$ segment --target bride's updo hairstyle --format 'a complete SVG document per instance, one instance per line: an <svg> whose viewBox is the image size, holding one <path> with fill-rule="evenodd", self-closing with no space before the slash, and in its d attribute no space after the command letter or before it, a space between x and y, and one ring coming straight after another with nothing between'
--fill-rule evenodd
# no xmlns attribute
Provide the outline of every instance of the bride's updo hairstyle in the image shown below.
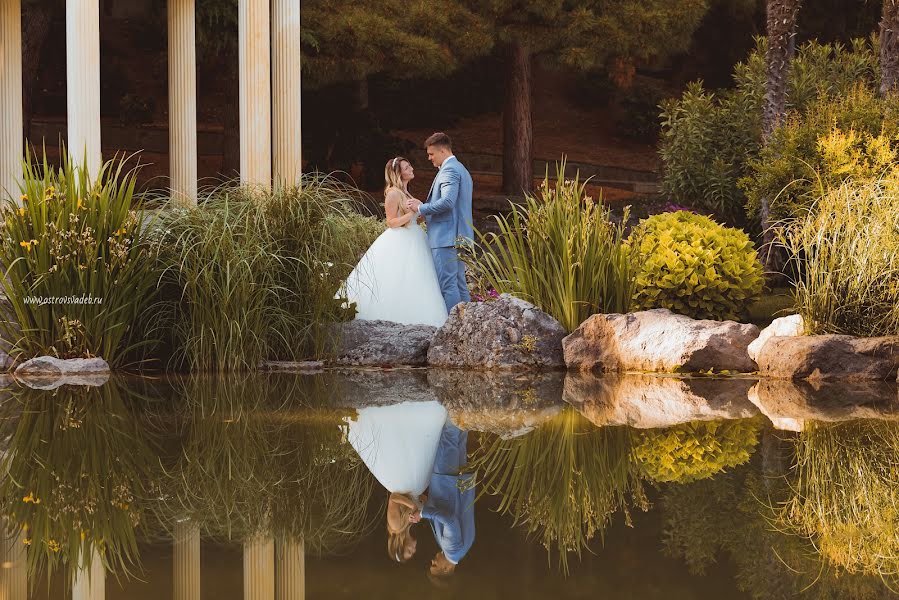
<svg viewBox="0 0 899 600"><path fill-rule="evenodd" d="M401 190L405 190L405 187L401 177L402 162L411 162L403 156L398 156L389 160L388 160L385 166L385 196L391 187L397 188Z"/></svg>

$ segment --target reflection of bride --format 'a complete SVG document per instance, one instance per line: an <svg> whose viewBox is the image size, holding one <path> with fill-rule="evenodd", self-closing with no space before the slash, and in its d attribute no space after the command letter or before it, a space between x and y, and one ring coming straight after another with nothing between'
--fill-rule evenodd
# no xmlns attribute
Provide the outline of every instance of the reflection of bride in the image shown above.
<svg viewBox="0 0 899 600"><path fill-rule="evenodd" d="M356 420L348 419L348 440L376 479L390 492L386 516L388 533L388 552L392 559L403 563L414 555L417 544L410 531L413 513L421 509L423 493L428 487L442 430L447 418L447 410L437 401L409 402L386 406L358 408Z"/></svg>

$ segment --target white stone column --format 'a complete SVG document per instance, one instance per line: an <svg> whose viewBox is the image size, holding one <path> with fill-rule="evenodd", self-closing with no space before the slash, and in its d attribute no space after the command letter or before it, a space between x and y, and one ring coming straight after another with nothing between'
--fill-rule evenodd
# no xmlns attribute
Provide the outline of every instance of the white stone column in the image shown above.
<svg viewBox="0 0 899 600"><path fill-rule="evenodd" d="M20 529L18 534L8 538L0 539L0 600L27 600L28 596L27 573L27 562L26 547L24 543L24 532Z"/></svg>
<svg viewBox="0 0 899 600"><path fill-rule="evenodd" d="M277 600L305 600L305 552L303 540L286 539L278 541L277 550L276 581L275 596Z"/></svg>
<svg viewBox="0 0 899 600"><path fill-rule="evenodd" d="M1 197L5 192L18 201L19 195L18 183L20 176L23 151L22 43L21 34L21 0L0 0L0 116L0 193Z"/></svg>
<svg viewBox="0 0 899 600"><path fill-rule="evenodd" d="M176 524L173 539L173 600L200 600L200 534L198 526L189 520L185 522Z"/></svg>
<svg viewBox="0 0 899 600"><path fill-rule="evenodd" d="M76 165L81 165L86 155L86 166L91 176L96 176L101 164L100 85L99 0L66 0L66 52L67 88L68 149Z"/></svg>
<svg viewBox="0 0 899 600"><path fill-rule="evenodd" d="M273 170L275 186L290 186L299 184L302 169L301 156L301 60L300 37L300 0L272 0L273 124L272 128L273 142Z"/></svg>
<svg viewBox="0 0 899 600"><path fill-rule="evenodd" d="M243 553L243 570L244 600L274 600L274 572L275 568L274 543L271 538L263 537L257 537L244 542Z"/></svg>
<svg viewBox="0 0 899 600"><path fill-rule="evenodd" d="M173 201L177 204L191 206L196 205L197 187L197 110L195 11L195 0L168 0L168 53L170 178Z"/></svg>
<svg viewBox="0 0 899 600"><path fill-rule="evenodd" d="M87 569L81 569L75 574L72 591L72 600L105 600L105 570L100 556L96 548L92 548L91 566Z"/></svg>
<svg viewBox="0 0 899 600"><path fill-rule="evenodd" d="M240 183L268 189L271 185L271 94L270 13L269 0L239 0L238 9L239 49L240 139Z"/></svg>

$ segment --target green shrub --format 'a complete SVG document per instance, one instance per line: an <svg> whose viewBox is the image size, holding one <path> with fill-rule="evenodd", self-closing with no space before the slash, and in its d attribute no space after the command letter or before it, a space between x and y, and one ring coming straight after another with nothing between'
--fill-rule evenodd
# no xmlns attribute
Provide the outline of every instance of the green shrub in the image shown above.
<svg viewBox="0 0 899 600"><path fill-rule="evenodd" d="M63 149L62 167L56 169L49 165L45 155L41 164L34 163L30 154L24 160L20 199L8 198L0 210L0 262L6 275L0 283L10 305L10 314L0 322L0 335L14 346L9 353L21 359L47 354L63 358L101 356L113 366L121 365L129 351L148 342L138 335L135 328L155 293L159 272L155 269L153 248L148 239L142 211L135 208L135 170L125 171L125 159L106 162L93 178L75 164ZM29 299L42 296L46 303L34 303Z"/></svg>
<svg viewBox="0 0 899 600"><path fill-rule="evenodd" d="M620 225L610 222L610 209L586 195L585 188L576 175L574 180L565 180L565 160L557 168L557 178L553 185L546 176L538 197L527 195L523 205L511 205L511 215L496 217L499 233L477 234L481 246L470 264L498 293L509 293L532 303L558 320L569 332L594 313L628 312L632 291L633 278L624 237L624 225L627 221L627 209Z"/></svg>
<svg viewBox="0 0 899 600"><path fill-rule="evenodd" d="M746 314L749 306L762 292L764 284L763 268L758 259L752 242L743 231L723 226L704 216L684 211L657 214L643 221L634 229L628 241L632 247L636 274L633 303L637 309L664 308L699 319L738 320Z"/></svg>
<svg viewBox="0 0 899 600"><path fill-rule="evenodd" d="M758 442L758 424L752 420L730 421L696 421L661 430L642 430L632 452L646 477L657 482L687 483L711 477L720 472L747 462Z"/></svg>
<svg viewBox="0 0 899 600"><path fill-rule="evenodd" d="M663 104L660 154L664 164L663 190L673 201L711 212L730 225L747 224L746 195L736 182L750 174L750 161L757 157L761 149L761 118L766 79L764 38L759 38L755 50L744 63L738 64L734 71L735 89L713 93L705 91L700 81L690 85L681 99ZM877 90L877 55L875 44L862 40L853 40L850 48L840 44L824 45L812 41L800 46L791 65L787 95L787 107L800 115L821 96L840 97L849 93L861 83L871 90Z"/></svg>
<svg viewBox="0 0 899 600"><path fill-rule="evenodd" d="M666 93L662 86L656 83L638 81L626 91L622 91L617 103L622 115L617 120L617 127L627 136L642 140L654 140L658 137L660 125L659 126L660 105L666 98Z"/></svg>
<svg viewBox="0 0 899 600"><path fill-rule="evenodd" d="M354 214L352 198L358 193L328 177L311 176L304 179L302 187L265 193L238 187L225 187L212 191L196 209L163 211L158 236L163 275L164 299L157 308L163 316L158 322L173 349L170 365L200 370L255 368L261 360L320 356L327 351L326 324L352 316L333 295L360 257L384 226L375 219Z"/></svg>
<svg viewBox="0 0 899 600"><path fill-rule="evenodd" d="M783 224L778 234L790 257L790 271L795 273L795 303L810 333L832 333L864 336L899 335L899 175L893 166L893 173L883 179L861 184L848 182L825 193L804 215Z"/></svg>

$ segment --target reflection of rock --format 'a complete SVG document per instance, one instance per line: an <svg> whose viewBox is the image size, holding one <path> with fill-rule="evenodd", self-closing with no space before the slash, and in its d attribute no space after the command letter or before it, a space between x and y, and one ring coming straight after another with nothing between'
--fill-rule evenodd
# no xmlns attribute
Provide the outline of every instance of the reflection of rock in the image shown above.
<svg viewBox="0 0 899 600"><path fill-rule="evenodd" d="M758 338L748 346L748 353L752 360L757 361L759 353L763 347L771 337L791 337L803 335L805 330L804 321L801 315L796 314L774 319L770 325L762 330Z"/></svg>
<svg viewBox="0 0 899 600"><path fill-rule="evenodd" d="M428 373L428 380L440 402L448 409L452 421L460 428L493 433L507 439L525 434L556 415L562 408L562 391L564 372L536 372L520 374L431 369Z"/></svg>
<svg viewBox="0 0 899 600"><path fill-rule="evenodd" d="M560 323L531 304L504 294L498 301L483 303L475 302L461 304L454 308L445 324L437 331L428 354L428 361L431 366L491 369L564 368L561 341L566 333Z"/></svg>
<svg viewBox="0 0 899 600"><path fill-rule="evenodd" d="M66 375L54 376L16 375L18 380L28 387L33 389L48 390L53 390L65 385L84 386L99 387L105 384L110 380L110 373L87 373L85 374Z"/></svg>
<svg viewBox="0 0 899 600"><path fill-rule="evenodd" d="M406 325L385 321L354 320L335 325L333 333L338 342L333 363L346 366L389 366L400 365L423 366L427 363L427 353L435 330L433 326L417 325Z"/></svg>
<svg viewBox="0 0 899 600"><path fill-rule="evenodd" d="M433 401L437 399L428 384L426 370L412 369L382 370L378 369L365 370L354 369L339 372L333 378L333 402L336 406L357 408L395 404L403 402Z"/></svg>
<svg viewBox="0 0 899 600"><path fill-rule="evenodd" d="M725 420L749 418L758 414L758 409L748 401L748 392L755 380L732 378L681 378L668 376L646 375L597 376L585 373L569 373L565 381L563 398L597 426L614 425L626 425L636 428L663 428L692 421L705 420Z"/></svg>
<svg viewBox="0 0 899 600"><path fill-rule="evenodd" d="M895 379L899 368L899 336L868 338L861 338L843 335L817 335L793 337L771 337L759 352L758 361L760 374L770 377L800 379L885 380Z"/></svg>
<svg viewBox="0 0 899 600"><path fill-rule="evenodd" d="M262 361L259 366L260 370L266 371L286 373L314 373L321 372L324 368L324 362L320 361Z"/></svg>
<svg viewBox="0 0 899 600"><path fill-rule="evenodd" d="M748 357L747 346L760 334L757 326L728 321L696 320L662 308L626 314L594 314L563 340L566 365L572 369L603 372L628 371L675 371L695 372L710 370L754 371L757 365Z"/></svg>
<svg viewBox="0 0 899 600"><path fill-rule="evenodd" d="M778 429L793 431L803 431L806 421L841 421L855 419L899 419L899 399L897 395L897 386L891 382L813 382L769 379L760 381L749 391L749 398L774 425Z"/></svg>

